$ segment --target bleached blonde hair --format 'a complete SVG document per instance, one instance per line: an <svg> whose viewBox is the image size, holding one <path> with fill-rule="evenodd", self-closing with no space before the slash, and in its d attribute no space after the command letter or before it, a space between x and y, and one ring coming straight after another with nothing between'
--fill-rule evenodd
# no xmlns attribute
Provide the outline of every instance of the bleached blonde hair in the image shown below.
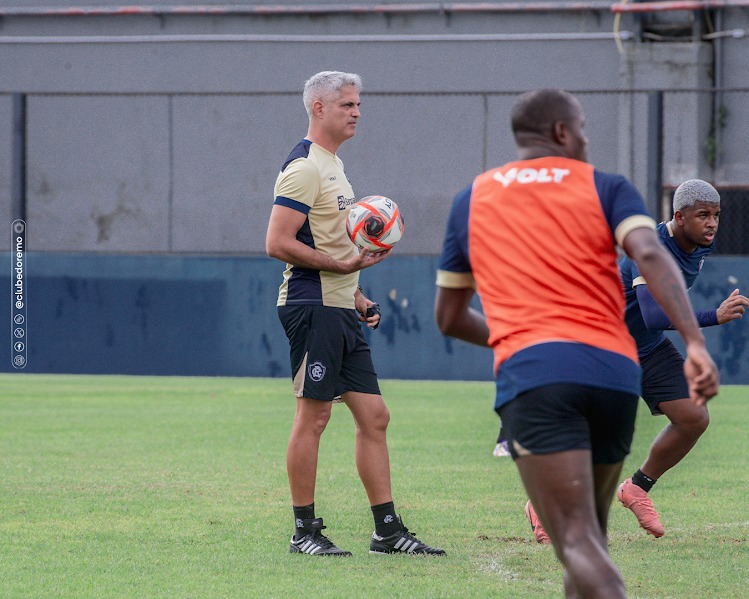
<svg viewBox="0 0 749 599"><path fill-rule="evenodd" d="M693 179L684 182L676 188L673 201L673 212L682 211L686 208L692 207L696 202L701 201L709 203L720 204L720 196L718 191L710 184L705 181L698 179Z"/></svg>

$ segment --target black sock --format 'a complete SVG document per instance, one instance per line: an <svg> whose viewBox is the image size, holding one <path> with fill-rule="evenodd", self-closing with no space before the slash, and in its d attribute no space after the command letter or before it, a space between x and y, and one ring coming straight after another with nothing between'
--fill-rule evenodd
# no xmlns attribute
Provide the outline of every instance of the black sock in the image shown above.
<svg viewBox="0 0 749 599"><path fill-rule="evenodd" d="M314 502L312 504L305 506L293 506L293 511L295 523L295 539L297 540L303 537L306 533L303 526L303 520L315 519L315 515Z"/></svg>
<svg viewBox="0 0 749 599"><path fill-rule="evenodd" d="M638 486L647 492L649 492L657 481L657 479L653 479L644 474L639 468L632 477L632 483Z"/></svg>
<svg viewBox="0 0 749 599"><path fill-rule="evenodd" d="M380 536L390 536L402 528L402 524L395 512L394 503L393 501L379 505L371 506L375 524L375 531Z"/></svg>

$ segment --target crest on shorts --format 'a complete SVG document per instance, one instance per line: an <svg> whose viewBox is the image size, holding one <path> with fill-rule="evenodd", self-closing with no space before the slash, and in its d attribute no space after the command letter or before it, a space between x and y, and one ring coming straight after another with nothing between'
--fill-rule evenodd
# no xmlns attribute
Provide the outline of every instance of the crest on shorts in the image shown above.
<svg viewBox="0 0 749 599"><path fill-rule="evenodd" d="M319 361L316 361L308 365L307 369L309 377L314 381L317 382L321 381L324 377L326 372L326 366Z"/></svg>

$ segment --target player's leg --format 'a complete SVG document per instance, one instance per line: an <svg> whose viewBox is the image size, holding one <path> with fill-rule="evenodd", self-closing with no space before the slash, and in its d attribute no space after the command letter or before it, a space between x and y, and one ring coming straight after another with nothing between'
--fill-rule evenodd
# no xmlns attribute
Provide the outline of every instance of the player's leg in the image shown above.
<svg viewBox="0 0 749 599"><path fill-rule="evenodd" d="M356 426L355 456L358 473L368 496L371 505L376 505L392 501L390 474L389 453L387 445L386 432L390 417L388 409L380 395L369 394L354 392L348 392L343 395L343 399L351 412Z"/></svg>
<svg viewBox="0 0 749 599"><path fill-rule="evenodd" d="M625 590L621 576L608 555L606 533L609 509L623 461L630 449L638 398L632 394L578 385L558 384L544 386L521 394L499 409L517 466L531 501L565 568L565 590L567 597L625 597Z"/></svg>
<svg viewBox="0 0 749 599"><path fill-rule="evenodd" d="M662 344L650 355L643 359L643 396L653 414L665 414L670 421L653 442L648 457L640 469L649 479L656 480L685 457L708 427L710 414L705 406L696 406L689 398L688 386L683 372L683 357L669 340Z"/></svg>
<svg viewBox="0 0 749 599"><path fill-rule="evenodd" d="M683 359L671 342L667 340L642 360L643 376L643 398L654 415L665 414L670 421L652 443L648 456L640 468L632 476L621 484L617 493L620 502L634 513L641 527L652 536L659 537L666 533L648 492L662 475L681 461L694 446L709 424L709 414L706 406L696 406L688 397L688 388L683 372Z"/></svg>
<svg viewBox="0 0 749 599"><path fill-rule="evenodd" d="M632 476L620 485L617 495L620 502L634 513L641 527L656 538L665 535L665 529L656 510L649 493L659 478L666 472L678 464L692 449L706 429L709 423L709 414L706 406L697 406L688 398L660 402L659 406L661 411L668 416L670 422L656 437L642 466Z"/></svg>
<svg viewBox="0 0 749 599"><path fill-rule="evenodd" d="M329 420L331 412L331 402L301 397L297 399L295 416L287 449L287 469L291 493L292 501L295 506L304 506L314 503L316 476L320 438Z"/></svg>
<svg viewBox="0 0 749 599"><path fill-rule="evenodd" d="M350 552L340 549L327 537L321 532L325 528L322 518L315 518L314 498L319 444L320 438L329 420L332 402L315 400L301 397L297 399L297 407L287 452L287 469L292 499L293 511L295 519L295 532L290 541L290 552L322 556L351 556Z"/></svg>
<svg viewBox="0 0 749 599"><path fill-rule="evenodd" d="M291 494L295 526L295 532L290 541L290 552L324 556L350 556L351 553L340 549L321 532L325 527L322 519L316 517L314 503L317 467L320 438L329 421L340 365L335 359L335 345L342 345L342 340L326 320L327 313L322 307L312 306L279 307L279 316L290 343L290 353L296 408L294 420L287 449L287 470ZM327 334L319 335L320 329Z"/></svg>
<svg viewBox="0 0 749 599"><path fill-rule="evenodd" d="M621 470L622 462L613 467L607 464L594 465L593 470L596 513L603 532L606 534L607 530L608 517L612 500L615 492ZM538 516L530 499L525 506L525 512L535 538L539 544L549 544L551 541Z"/></svg>
<svg viewBox="0 0 749 599"><path fill-rule="evenodd" d="M389 455L386 438L386 431L390 416L387 408L381 396L377 394L368 394L351 391L343 395L344 401L349 408L356 424L356 461L358 472L367 493L372 511L375 527L370 544L370 553L380 554L403 553L430 555L443 555L445 551L428 545L419 539L404 526L400 517L396 512L392 497Z"/></svg>
<svg viewBox="0 0 749 599"><path fill-rule="evenodd" d="M615 464L594 464L593 468L594 488L594 498L597 517L599 524L604 535L607 535L609 514L613 499L619 482L619 478L622 470L623 462L619 462Z"/></svg>
<svg viewBox="0 0 749 599"><path fill-rule="evenodd" d="M391 553L406 553L428 555L444 555L443 550L429 546L420 540L405 527L396 511L392 497L390 467L386 433L390 418L390 413L380 393L376 374L372 363L371 354L357 321L353 338L349 339L352 350L345 355L341 376L342 398L351 412L356 426L356 461L358 472L370 501L375 527L370 544L370 553L384 554Z"/></svg>
<svg viewBox="0 0 749 599"><path fill-rule="evenodd" d="M654 480L660 478L663 474L681 461L695 445L709 425L709 414L706 406L696 406L689 397L676 400L659 402L659 408L668 418L670 422L658 435L652 445L648 456L641 467L641 471Z"/></svg>
<svg viewBox="0 0 749 599"><path fill-rule="evenodd" d="M357 468L371 505L376 505L392 501L390 482L390 469L386 433L390 418L389 411L380 393L379 385L370 350L355 314L351 311L350 319L346 322L346 339L345 350L342 361L340 382L338 392L352 414L356 428L355 456Z"/></svg>
<svg viewBox="0 0 749 599"><path fill-rule="evenodd" d="M296 410L287 451L287 468L291 490L292 500L296 507L314 503L315 480L320 437L325 429L331 415L331 402L335 396L336 386L341 365L335 358L335 347L343 344L339 327L329 320L335 313L318 306L282 306L277 312L289 340L293 387L296 398Z"/></svg>
<svg viewBox="0 0 749 599"><path fill-rule="evenodd" d="M553 543L557 557L565 568L565 589L567 597L626 597L624 582L608 554L605 533L601 526L594 501L594 481L590 450L573 450L554 453L524 456L515 461L529 497ZM613 495L613 484L609 501Z"/></svg>

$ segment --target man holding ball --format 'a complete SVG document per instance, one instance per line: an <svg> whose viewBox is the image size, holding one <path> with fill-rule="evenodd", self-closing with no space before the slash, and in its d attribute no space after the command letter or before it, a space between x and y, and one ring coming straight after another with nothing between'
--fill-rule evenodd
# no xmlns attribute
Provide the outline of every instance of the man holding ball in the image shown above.
<svg viewBox="0 0 749 599"><path fill-rule="evenodd" d="M331 415L332 402L340 399L350 410L356 425L356 466L371 506L375 529L370 540L370 553L444 554L443 550L428 546L408 531L397 514L393 503L386 431L390 417L380 391L369 348L361 329L361 322L374 329L379 325L380 315L358 285L360 271L384 260L390 252L359 251L346 232L346 217L356 198L336 152L342 143L354 136L360 115L361 78L356 74L325 70L307 80L302 98L310 121L307 135L291 152L277 178L266 240L267 255L287 263L277 301L279 317L289 341L296 412L287 451L287 467L295 525L289 552L323 556L351 556L322 534L324 520L316 516L314 503L319 443Z"/></svg>

